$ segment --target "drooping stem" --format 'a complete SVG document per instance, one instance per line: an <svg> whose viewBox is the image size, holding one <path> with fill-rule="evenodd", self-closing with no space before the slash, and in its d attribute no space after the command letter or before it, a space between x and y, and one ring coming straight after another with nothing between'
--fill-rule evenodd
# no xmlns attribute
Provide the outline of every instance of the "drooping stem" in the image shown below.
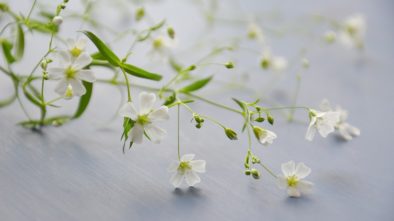
<svg viewBox="0 0 394 221"><path fill-rule="evenodd" d="M127 77L126 73L123 68L121 68L123 75L125 79L127 90L128 98L128 102L131 102L132 100L131 98L130 85L128 78L128 75Z"/></svg>
<svg viewBox="0 0 394 221"><path fill-rule="evenodd" d="M260 162L259 164L271 175L275 178L277 178L277 175L270 169L265 165L264 164Z"/></svg>
<svg viewBox="0 0 394 221"><path fill-rule="evenodd" d="M177 147L178 159L180 162L181 157L180 156L180 106L178 103L177 108Z"/></svg>

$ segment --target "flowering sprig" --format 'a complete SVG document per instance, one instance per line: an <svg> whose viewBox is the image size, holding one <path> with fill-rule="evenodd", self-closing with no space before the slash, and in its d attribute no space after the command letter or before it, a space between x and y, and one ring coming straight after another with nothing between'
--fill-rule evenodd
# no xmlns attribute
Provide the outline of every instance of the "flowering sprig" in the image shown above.
<svg viewBox="0 0 394 221"><path fill-rule="evenodd" d="M35 0L26 16L18 15L4 3L0 3L0 11L10 16L13 21L2 28L0 41L6 66L0 66L0 71L11 79L15 90L14 95L0 103L0 107L7 106L17 100L28 119L19 123L23 126L38 130L46 126L59 126L81 117L89 106L94 87L98 82L116 86L127 86L127 101L123 101L119 114L123 119L121 138L123 142L123 153L127 142L129 148L142 143L144 139L158 143L168 134L158 123L169 120L169 112L176 107L177 115L177 160L168 168L172 175L170 180L174 187L180 187L184 179L189 186L197 185L201 180L197 173L205 173L207 163L203 160L194 160L194 153L181 156L180 127L180 109L187 110L189 118L197 129L203 129L206 123L212 123L222 131L224 136L233 141L247 139L247 149L243 166L245 175L258 179L264 176L260 167L278 181L280 187L286 189L290 196L297 198L312 188L312 183L303 180L312 170L302 163L296 164L292 161L282 164L282 175L277 175L258 155L259 150L254 147L254 141L265 146L275 145L275 140L282 138L275 133L274 124L279 115L274 111L289 111L288 121L294 121L294 112L299 109L305 111L309 124L305 138L311 141L317 132L323 137L337 130L345 140L350 140L361 133L359 129L347 123L347 112L339 107L334 110L326 103L317 110L309 107L296 105L301 79L301 71L296 72L296 90L291 105L269 107L259 99L243 100L233 97L234 107L225 105L220 102L197 94L216 81L215 75L202 75L208 66L220 66L222 71L242 70L233 57L217 62L217 56L232 51L243 50L239 43L222 46L215 45L211 51L188 65L181 65L171 45L178 37L174 28L163 19L156 22L149 16L149 12L143 7L136 7L134 14L134 22L144 27L137 29L130 28L117 36L117 40L131 33L132 40L124 56L112 50L111 46L90 30L79 31L80 38L63 40L60 30L69 17L63 15L69 0L60 1L53 13L46 16L46 21L38 20L32 13L38 3ZM269 36L257 20L252 22L247 21L246 41L257 42L257 49L247 50L259 55L259 62L255 64L263 69L283 72L291 70L291 65L285 57L272 54L268 44ZM333 43L338 35L346 42L358 48L363 48L366 24L363 16L352 16L335 26L335 31L328 31L325 36L326 42ZM168 81L162 82L162 74L152 72L136 66L128 61L137 45L144 45L158 53L174 72ZM49 37L46 51L27 75L14 72L13 67L23 58L25 51L25 39L30 32L39 32ZM242 119L242 124L237 128L231 128L203 111L195 111L194 105L205 103L230 112ZM60 107L58 102L70 99L80 99L75 112L70 114L48 116L52 107ZM82 21L100 30L111 29L86 16L93 6L87 4L85 14L70 17L83 17ZM40 110L40 116L32 117L21 100L21 95ZM112 79L100 79L96 73L96 67L105 67L114 73ZM135 78L141 78L156 83L156 87L142 85L135 82ZM301 59L301 70L309 69L309 61L302 52ZM2 36L10 26L15 26L16 33L7 38ZM215 9L209 12L209 22L215 21ZM131 92L137 88L145 90L136 97ZM46 90L48 84L52 84L56 81L55 91ZM96 51L87 51L87 44L95 45ZM163 102L157 108L153 107L156 101ZM66 47L60 46L59 42L66 42ZM56 97L49 99L46 98L56 93ZM40 87L36 87L36 82L41 82ZM174 135L170 130L169 135Z"/></svg>

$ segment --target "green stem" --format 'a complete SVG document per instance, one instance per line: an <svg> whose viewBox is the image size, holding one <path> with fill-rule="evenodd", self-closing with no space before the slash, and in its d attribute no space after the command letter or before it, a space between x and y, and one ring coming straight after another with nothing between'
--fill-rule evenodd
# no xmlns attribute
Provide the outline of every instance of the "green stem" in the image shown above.
<svg viewBox="0 0 394 221"><path fill-rule="evenodd" d="M207 103L224 109L240 114L242 114L242 111L237 110L227 106L214 101L212 101L203 97L201 97L197 95L186 92L179 92L181 93L194 98L198 99Z"/></svg>
<svg viewBox="0 0 394 221"><path fill-rule="evenodd" d="M271 175L275 178L277 178L277 175L270 169L265 165L264 164L260 162L259 164Z"/></svg>
<svg viewBox="0 0 394 221"><path fill-rule="evenodd" d="M177 145L178 159L180 162L181 157L180 156L180 105L178 105L177 108Z"/></svg>
<svg viewBox="0 0 394 221"><path fill-rule="evenodd" d="M130 88L130 84L127 76L126 73L122 67L121 69L126 82L128 97L128 102L131 102L132 101L131 96Z"/></svg>
<svg viewBox="0 0 394 221"><path fill-rule="evenodd" d="M28 21L34 9L37 2L37 0L34 0L34 1L28 13L28 16L26 17L26 21Z"/></svg>
<svg viewBox="0 0 394 221"><path fill-rule="evenodd" d="M296 89L294 94L292 106L294 106L292 107L296 106L299 93L300 89L301 81L301 77L299 73L298 72L296 79L297 80L296 83ZM294 115L296 109L292 108L294 109L290 109L290 112L288 118L289 122L293 121Z"/></svg>

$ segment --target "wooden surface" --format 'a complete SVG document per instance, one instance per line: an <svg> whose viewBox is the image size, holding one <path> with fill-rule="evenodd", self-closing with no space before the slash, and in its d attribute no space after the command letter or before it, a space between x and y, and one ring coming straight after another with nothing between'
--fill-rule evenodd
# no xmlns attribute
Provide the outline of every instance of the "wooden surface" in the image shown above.
<svg viewBox="0 0 394 221"><path fill-rule="evenodd" d="M298 199L288 198L284 192L276 187L274 180L266 173L257 181L243 175L242 161L246 152L246 136L240 136L241 140L233 142L227 140L220 129L207 123L202 130L197 130L189 123L190 117L187 112L182 112L182 130L181 135L182 153L195 153L197 158L207 160L207 173L202 175L202 183L193 188L183 188L174 190L170 183L167 168L171 161L176 159L176 132L175 110L171 111L171 121L163 125L170 134L160 145L145 143L123 155L120 141L121 119L109 122L121 100L117 90L103 85L96 84L92 104L84 117L63 127L55 128L46 128L40 133L30 131L14 125L25 117L16 103L0 110L0 220L8 221L93 220L249 220L372 220L387 221L394 220L393 133L394 129L393 118L394 109L393 96L394 18L392 12L394 5L392 1L333 1L325 2L305 1L299 4L292 1L279 3L248 2L245 7L255 11L266 11L272 8L282 9L283 14L298 15L313 11L339 17L343 17L354 12L361 12L366 15L368 23L366 49L362 55L338 46L316 48L308 53L312 67L303 77L299 103L316 107L322 98L327 98L334 103L338 103L350 111L349 122L361 128L361 136L350 142L344 142L334 136L323 139L318 137L312 142L307 142L304 137L307 126L303 124L291 124L279 119L271 129L278 133L278 138L273 146L266 147L253 143L254 150L276 173L280 173L280 164L289 160L302 161L313 169L309 180L315 183L314 194ZM164 17L168 16L174 27L186 27L185 20L176 17L184 15L188 12L173 13L187 5L179 0L153 7L153 11ZM191 106L197 111L214 116L238 129L241 122L238 116L204 104ZM233 106L230 96L247 98L248 94L239 89L224 93L210 94L211 98ZM290 96L295 81L284 81L279 86L279 90L271 94L280 98ZM288 37L273 43L275 48L286 55L287 50L297 48ZM0 97L12 88L8 81L0 80ZM261 89L267 84L257 76L250 84L255 88ZM63 102L67 110L73 111L75 102ZM26 65L34 63L37 57L27 57ZM20 0L23 4L25 9L29 7L29 2ZM306 114L298 113L299 119L306 119ZM28 107L32 114L35 107ZM36 46L29 46L32 51Z"/></svg>

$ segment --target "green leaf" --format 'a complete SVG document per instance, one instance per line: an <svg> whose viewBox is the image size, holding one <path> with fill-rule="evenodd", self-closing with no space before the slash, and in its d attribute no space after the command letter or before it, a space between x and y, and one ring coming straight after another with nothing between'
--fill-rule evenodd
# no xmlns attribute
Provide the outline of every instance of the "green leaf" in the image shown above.
<svg viewBox="0 0 394 221"><path fill-rule="evenodd" d="M175 59L171 57L169 60L170 65L175 71L179 73L180 72L181 72L183 68L182 69L182 65L178 63Z"/></svg>
<svg viewBox="0 0 394 221"><path fill-rule="evenodd" d="M243 111L244 112L248 111L247 110L247 108L245 104L245 103L240 101L235 98L232 98L241 108Z"/></svg>
<svg viewBox="0 0 394 221"><path fill-rule="evenodd" d="M127 73L137 77L148 79L152 80L159 81L162 79L162 76L158 74L149 72L145 70L130 64L121 64L120 67Z"/></svg>
<svg viewBox="0 0 394 221"><path fill-rule="evenodd" d="M181 92L186 92L186 93L195 91L200 89L207 85L211 80L213 76L211 76L200 80L198 80L192 83L191 84L184 87L179 90Z"/></svg>
<svg viewBox="0 0 394 221"><path fill-rule="evenodd" d="M17 29L17 37L15 45L15 57L19 60L23 57L25 45L25 39L24 32L20 24L19 26L18 24Z"/></svg>
<svg viewBox="0 0 394 221"><path fill-rule="evenodd" d="M34 30L45 33L51 33L49 34L55 33L59 32L57 31L59 30L57 25L53 23L46 23L39 21L30 19L28 23L25 24L29 29Z"/></svg>
<svg viewBox="0 0 394 221"><path fill-rule="evenodd" d="M78 118L83 114L87 107L90 101L92 93L93 85L92 83L83 81L83 84L86 89L86 93L82 96L81 96L77 110L72 118L74 119Z"/></svg>
<svg viewBox="0 0 394 221"><path fill-rule="evenodd" d="M166 22L166 21L164 18L163 20L159 22L159 23L155 25L150 27L150 30L153 31L160 29Z"/></svg>
<svg viewBox="0 0 394 221"><path fill-rule="evenodd" d="M11 52L13 47L12 43L5 39L4 38L1 42L2 47L4 56L5 57L8 64L11 64L16 61L15 57L13 56Z"/></svg>
<svg viewBox="0 0 394 221"><path fill-rule="evenodd" d="M110 63L115 66L119 66L121 63L120 59L117 56L105 43L94 34L92 32L88 31L82 31L95 45L103 57Z"/></svg>

